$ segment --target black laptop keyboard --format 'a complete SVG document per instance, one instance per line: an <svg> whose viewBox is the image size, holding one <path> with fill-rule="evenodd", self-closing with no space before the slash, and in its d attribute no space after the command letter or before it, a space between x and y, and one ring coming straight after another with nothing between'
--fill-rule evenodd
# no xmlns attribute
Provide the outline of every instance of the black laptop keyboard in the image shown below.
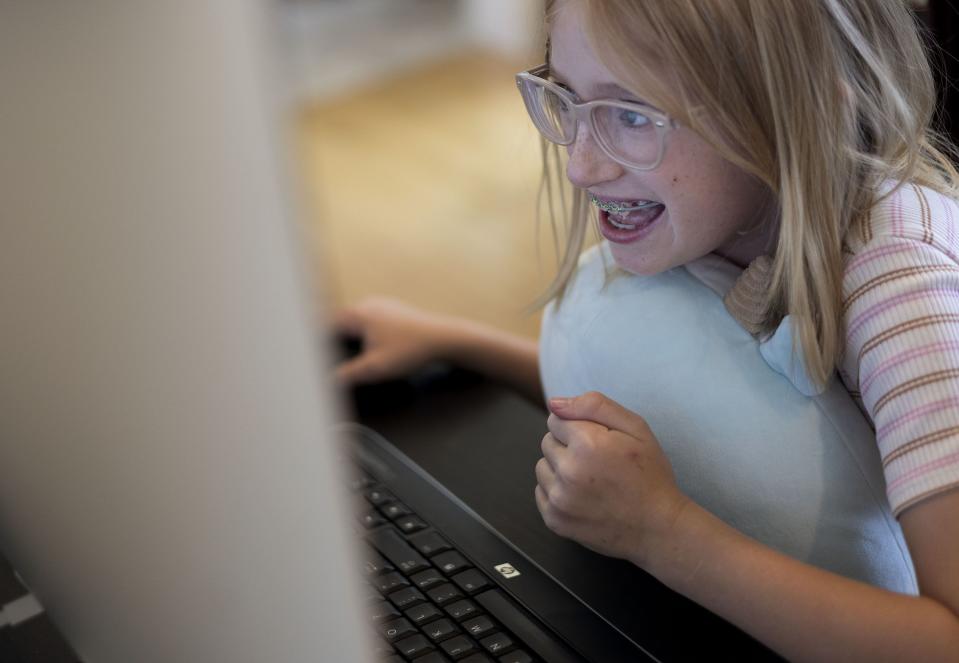
<svg viewBox="0 0 959 663"><path fill-rule="evenodd" d="M550 637L519 608L485 573L478 569L440 533L402 503L385 487L365 475L354 483L354 489L365 498L359 517L369 544L364 570L369 584L367 613L377 634L381 659L393 663L411 660L421 663L456 661L460 663L528 663L539 660L524 643L523 636L534 638Z"/></svg>

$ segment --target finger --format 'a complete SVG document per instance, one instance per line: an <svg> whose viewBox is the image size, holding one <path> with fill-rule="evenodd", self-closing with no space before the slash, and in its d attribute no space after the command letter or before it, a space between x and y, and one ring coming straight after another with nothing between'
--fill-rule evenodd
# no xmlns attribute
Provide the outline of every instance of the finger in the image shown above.
<svg viewBox="0 0 959 663"><path fill-rule="evenodd" d="M624 407L601 393L593 391L571 398L552 398L549 402L550 410L558 417L565 420L583 420L593 422L611 429L624 432L634 437L643 437L649 434L649 429L644 419L639 415Z"/></svg>
<svg viewBox="0 0 959 663"><path fill-rule="evenodd" d="M547 422L550 433L559 443L565 447L566 452L578 456L584 452L591 453L604 438L610 434L610 429L606 426L585 420L565 420L552 413Z"/></svg>
<svg viewBox="0 0 959 663"><path fill-rule="evenodd" d="M549 505L549 501L542 487L537 485L534 490L534 495L537 507L541 515L545 521L550 508Z"/></svg>
<svg viewBox="0 0 959 663"><path fill-rule="evenodd" d="M564 419L555 414L550 414L547 420L547 427L550 433L559 444L569 447L578 442L586 441L596 434L609 432L609 427L590 421L573 419Z"/></svg>
<svg viewBox="0 0 959 663"><path fill-rule="evenodd" d="M342 334L346 334L358 336L362 334L365 325L365 321L363 317L355 308L347 307L334 312L331 320L334 331Z"/></svg>
<svg viewBox="0 0 959 663"><path fill-rule="evenodd" d="M553 532L561 536L565 536L564 528L567 521L563 515L559 513L551 503L542 487L537 485L534 490L534 496L538 510L545 525Z"/></svg>
<svg viewBox="0 0 959 663"><path fill-rule="evenodd" d="M350 385L365 384L383 379L383 371L377 358L371 353L365 353L338 365L335 369L335 377L341 384Z"/></svg>
<svg viewBox="0 0 959 663"><path fill-rule="evenodd" d="M534 470L538 485L543 488L546 495L549 495L556 484L557 480L555 473L545 458L541 458L536 464Z"/></svg>
<svg viewBox="0 0 959 663"><path fill-rule="evenodd" d="M548 463L553 472L556 472L568 451L565 445L558 441L552 433L547 433L544 437L541 443L541 450L545 459Z"/></svg>

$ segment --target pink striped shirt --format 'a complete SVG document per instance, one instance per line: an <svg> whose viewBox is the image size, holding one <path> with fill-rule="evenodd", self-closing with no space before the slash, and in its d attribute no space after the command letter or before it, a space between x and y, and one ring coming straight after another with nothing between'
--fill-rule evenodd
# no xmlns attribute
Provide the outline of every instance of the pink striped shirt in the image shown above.
<svg viewBox="0 0 959 663"><path fill-rule="evenodd" d="M843 309L846 346L839 372L843 381L874 426L886 476L886 491L894 513L898 516L904 509L943 491L959 487L959 202L928 189L908 184L878 204L863 227L849 233L846 239L846 257L843 287Z"/></svg>

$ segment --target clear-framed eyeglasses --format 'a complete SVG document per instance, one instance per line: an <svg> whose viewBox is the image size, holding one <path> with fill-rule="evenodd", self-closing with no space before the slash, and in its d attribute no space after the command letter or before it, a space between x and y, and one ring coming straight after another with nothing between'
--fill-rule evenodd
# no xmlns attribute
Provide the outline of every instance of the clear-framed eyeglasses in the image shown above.
<svg viewBox="0 0 959 663"><path fill-rule="evenodd" d="M533 123L546 139L560 145L567 146L574 143L580 123L587 124L594 140L609 157L624 166L635 170L653 170L661 163L665 150L666 134L678 124L668 116L644 104L606 99L578 103L569 91L547 79L549 66L545 64L516 75L516 82Z"/></svg>

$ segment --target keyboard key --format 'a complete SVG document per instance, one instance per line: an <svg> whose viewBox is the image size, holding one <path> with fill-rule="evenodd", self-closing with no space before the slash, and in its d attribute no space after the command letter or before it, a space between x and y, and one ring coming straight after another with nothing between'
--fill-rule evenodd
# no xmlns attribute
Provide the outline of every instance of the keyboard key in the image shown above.
<svg viewBox="0 0 959 663"><path fill-rule="evenodd" d="M398 589L410 586L410 582L403 576L395 572L391 572L375 577L370 581L372 585L378 589L383 595L388 594Z"/></svg>
<svg viewBox="0 0 959 663"><path fill-rule="evenodd" d="M434 619L444 615L435 605L428 603L422 603L404 611L405 616L415 624L421 625Z"/></svg>
<svg viewBox="0 0 959 663"><path fill-rule="evenodd" d="M388 571L393 571L394 567L386 560L372 549L368 549L366 552L366 560L364 564L364 570L367 575L374 575Z"/></svg>
<svg viewBox="0 0 959 663"><path fill-rule="evenodd" d="M499 663L532 663L533 661L532 657L526 652L522 650L515 650L499 658L498 659Z"/></svg>
<svg viewBox="0 0 959 663"><path fill-rule="evenodd" d="M417 603L425 601L425 598L421 592L415 588L411 587L396 591L389 595L389 599L400 609L404 609Z"/></svg>
<svg viewBox="0 0 959 663"><path fill-rule="evenodd" d="M384 659L382 659L381 663L404 663L403 659L398 656L394 654L391 654Z"/></svg>
<svg viewBox="0 0 959 663"><path fill-rule="evenodd" d="M394 521L397 527L399 527L404 533L408 534L427 528L427 524L415 515L406 515Z"/></svg>
<svg viewBox="0 0 959 663"><path fill-rule="evenodd" d="M375 484L375 481L369 477L364 476L360 476L352 480L349 485L354 492L362 489L367 488Z"/></svg>
<svg viewBox="0 0 959 663"><path fill-rule="evenodd" d="M512 640L504 633L496 633L480 640L480 645L491 654L496 655L510 649L514 644Z"/></svg>
<svg viewBox="0 0 959 663"><path fill-rule="evenodd" d="M440 648L450 656L456 658L466 655L476 650L476 646L472 640L460 635L440 643Z"/></svg>
<svg viewBox="0 0 959 663"><path fill-rule="evenodd" d="M423 627L423 631L432 641L436 642L444 639L459 632L459 630L454 623L447 619L443 619L432 622Z"/></svg>
<svg viewBox="0 0 959 663"><path fill-rule="evenodd" d="M380 526L388 522L385 518L376 511L370 510L360 516L360 521L366 529L371 529Z"/></svg>
<svg viewBox="0 0 959 663"><path fill-rule="evenodd" d="M452 580L465 592L470 594L492 586L492 582L483 574L475 569L469 569L452 577Z"/></svg>
<svg viewBox="0 0 959 663"><path fill-rule="evenodd" d="M478 638L494 630L497 626L486 616L480 616L467 621L462 624L463 628L469 632L473 636Z"/></svg>
<svg viewBox="0 0 959 663"><path fill-rule="evenodd" d="M412 658L419 655L434 649L433 645L421 634L416 634L393 644L397 650L404 656L408 658Z"/></svg>
<svg viewBox="0 0 959 663"><path fill-rule="evenodd" d="M453 551L449 551L436 556L432 560L435 565L448 575L456 573L461 570L471 567L471 565L459 552Z"/></svg>
<svg viewBox="0 0 959 663"><path fill-rule="evenodd" d="M447 582L446 578L435 569L431 568L420 572L410 577L414 584L424 591L429 588Z"/></svg>
<svg viewBox="0 0 959 663"><path fill-rule="evenodd" d="M382 624L379 628L380 632L388 641L393 642L417 632L415 628L408 620L402 618Z"/></svg>
<svg viewBox="0 0 959 663"><path fill-rule="evenodd" d="M560 642L558 638L526 616L525 611L498 590L490 590L474 596L474 598L490 616L501 623L505 628L516 636L526 647L535 651L540 658L550 661L567 661L576 660Z"/></svg>
<svg viewBox="0 0 959 663"><path fill-rule="evenodd" d="M429 566L428 562L415 550L392 528L381 528L370 532L370 541L383 555L388 560L398 569L407 574L413 573Z"/></svg>
<svg viewBox="0 0 959 663"><path fill-rule="evenodd" d="M461 660L457 663L494 663L493 659L491 659L485 655L481 653L477 653Z"/></svg>
<svg viewBox="0 0 959 663"><path fill-rule="evenodd" d="M370 617L372 621L377 622L389 619L400 617L400 613L392 604L387 601L380 601L370 605L367 613Z"/></svg>
<svg viewBox="0 0 959 663"><path fill-rule="evenodd" d="M411 514L410 509L400 502L394 502L384 505L381 509L382 514L391 520L395 520L400 517Z"/></svg>
<svg viewBox="0 0 959 663"><path fill-rule="evenodd" d="M409 537L409 541L419 552L428 557L447 550L453 549L447 540L434 531L428 531L415 534Z"/></svg>
<svg viewBox="0 0 959 663"><path fill-rule="evenodd" d="M375 486L365 491L365 496L368 501L375 506L379 506L391 502L396 501L396 497L381 486Z"/></svg>
<svg viewBox="0 0 959 663"><path fill-rule="evenodd" d="M432 601L438 605L442 605L454 599L462 598L462 594L457 588L448 583L431 589L426 592Z"/></svg>
<svg viewBox="0 0 959 663"><path fill-rule="evenodd" d="M416 663L447 663L451 660L439 652L434 651L427 654L426 655L416 659Z"/></svg>
<svg viewBox="0 0 959 663"><path fill-rule="evenodd" d="M461 621L476 614L479 610L476 604L468 600L460 600L445 607L448 614L458 621Z"/></svg>

